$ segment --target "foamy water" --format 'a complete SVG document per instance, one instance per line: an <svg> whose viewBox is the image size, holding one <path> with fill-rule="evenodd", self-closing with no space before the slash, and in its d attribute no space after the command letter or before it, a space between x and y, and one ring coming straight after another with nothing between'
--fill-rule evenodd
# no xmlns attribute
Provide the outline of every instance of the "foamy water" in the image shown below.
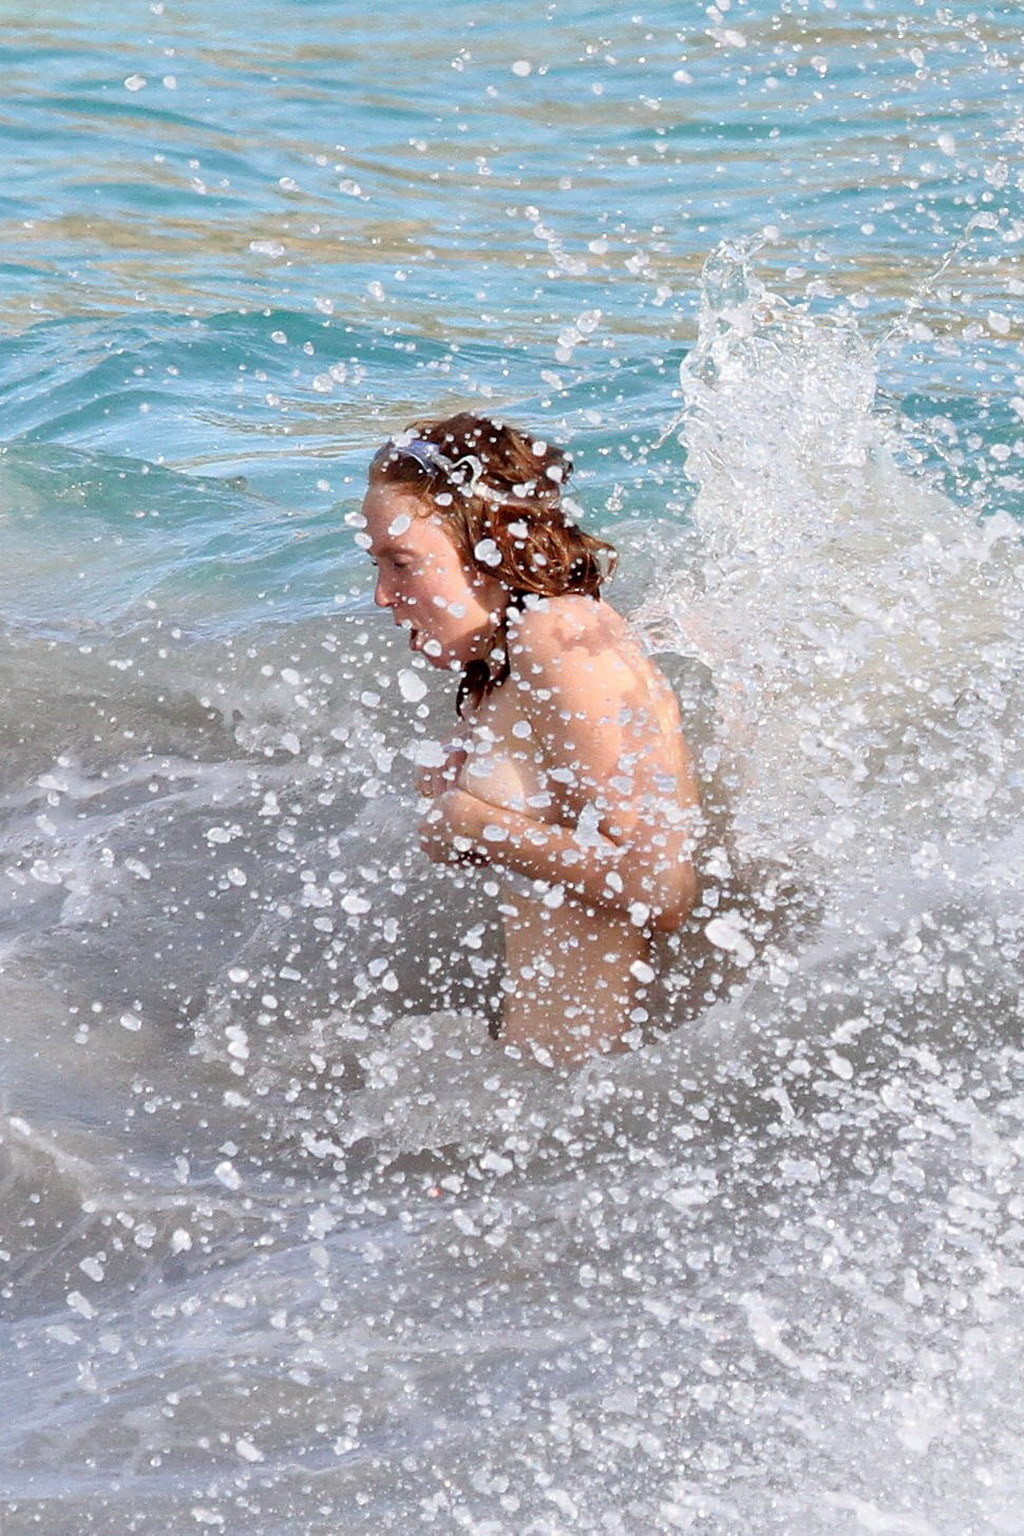
<svg viewBox="0 0 1024 1536"><path fill-rule="evenodd" d="M1016 1533L1021 1528L1022 896L1020 418L1012 257L1020 223L1007 92L1020 51L1012 14L992 7L969 24L735 7L683 38L666 7L639 23L574 6L509 35L468 6L482 34L457 69L421 15L401 7L412 42L383 82L371 20L337 43L338 14L266 12L260 40L156 8L129 26L106 12L22 39L53 99L19 85L39 127L32 154L71 185L94 183L106 223L22 229L1 378L11 439L1 459L3 1013L0 1482L3 1536L121 1531L597 1533ZM666 942L657 1014L642 1050L562 1076L496 1048L485 1029L500 947L486 875L435 870L415 852L414 759L451 725L451 691L376 614L344 520L374 442L413 411L481 397L579 450L581 499L624 551L618 595L680 691L710 810L702 904L688 933ZM121 179L99 174L80 104L120 129ZM324 105L350 103L345 151L322 134ZM240 83L235 121L214 104L209 78ZM777 191L764 192L763 158L782 126ZM489 147L487 123L501 125L519 169ZM857 96L866 79L889 93L884 111ZM856 193L844 176L880 155Z"/></svg>

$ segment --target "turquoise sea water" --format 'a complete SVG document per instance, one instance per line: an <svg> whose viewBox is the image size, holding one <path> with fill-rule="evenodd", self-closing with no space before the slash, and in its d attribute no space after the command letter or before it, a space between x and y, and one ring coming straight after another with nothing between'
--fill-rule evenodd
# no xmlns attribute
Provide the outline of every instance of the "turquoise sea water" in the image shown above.
<svg viewBox="0 0 1024 1536"><path fill-rule="evenodd" d="M1019 1277L1021 1123L1020 556L1013 529L1024 513L1024 54L1016 5L878 3L550 4L356 7L343 1L37 4L0 4L0 220L0 899L0 1296L0 1528L6 1536L137 1531L597 1533L1016 1533L1024 1523ZM374 446L412 418L472 403L569 444L589 517L623 547L621 595L682 690L708 782L723 776L741 856L785 863L821 922L803 940L721 926L702 946L706 1009L665 1002L669 1041L567 1087L491 1062L468 1020L493 974L494 917L485 892L444 885L416 859L408 744L450 720L442 680L413 671L371 606L369 575L348 526Z"/></svg>
<svg viewBox="0 0 1024 1536"><path fill-rule="evenodd" d="M699 267L718 241L770 233L760 262L791 297L810 291L818 305L853 305L866 336L878 339L976 220L962 251L914 314L930 330L884 361L882 388L922 426L941 414L962 436L980 432L985 446L1014 441L1020 318L1020 40L1016 7L746 5L720 14L660 3L631 16L593 5L525 6L513 27L493 8L456 3L443 14L398 3L372 19L349 5L295 3L240 11L231 6L35 7L30 23L10 15L5 25L3 346L0 373L5 442L129 460L190 477L181 494L191 503L196 476L245 477L261 562L225 573L202 540L240 533L238 492L205 492L207 520L160 510L192 587L216 579L248 613L265 574L291 585L284 611L326 611L349 583L334 507L355 495L370 446L412 414L479 399L571 438L598 519L611 499L636 514L662 511L679 456L648 456L652 436L671 419L677 363L693 338ZM994 504L1020 498L973 464ZM132 601L113 574L102 601L117 608Z"/></svg>

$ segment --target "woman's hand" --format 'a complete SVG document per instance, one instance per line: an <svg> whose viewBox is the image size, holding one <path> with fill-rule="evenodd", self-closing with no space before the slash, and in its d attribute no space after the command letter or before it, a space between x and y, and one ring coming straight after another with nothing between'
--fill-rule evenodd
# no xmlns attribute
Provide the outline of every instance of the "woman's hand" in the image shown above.
<svg viewBox="0 0 1024 1536"><path fill-rule="evenodd" d="M466 749L458 742L447 747L445 759L442 765L434 767L424 767L419 770L416 780L417 791L421 797L433 800L455 786L459 774L467 756Z"/></svg>
<svg viewBox="0 0 1024 1536"><path fill-rule="evenodd" d="M450 787L434 797L430 806L420 825L420 846L425 855L435 863L474 864L487 864L488 858L480 840L483 825L480 814L485 808L481 801L461 790Z"/></svg>

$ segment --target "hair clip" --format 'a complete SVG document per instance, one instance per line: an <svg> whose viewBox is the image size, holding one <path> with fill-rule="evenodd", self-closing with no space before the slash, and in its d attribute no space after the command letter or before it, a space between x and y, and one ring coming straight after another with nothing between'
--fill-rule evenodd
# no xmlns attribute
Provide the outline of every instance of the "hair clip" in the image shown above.
<svg viewBox="0 0 1024 1536"><path fill-rule="evenodd" d="M450 483L467 496L480 495L488 500L498 502L502 500L499 494L483 484L484 464L478 456L468 453L456 460L451 459L434 443L427 439L413 437L407 438L398 437L391 440L391 451L396 456L405 456L411 458L427 471L441 471Z"/></svg>

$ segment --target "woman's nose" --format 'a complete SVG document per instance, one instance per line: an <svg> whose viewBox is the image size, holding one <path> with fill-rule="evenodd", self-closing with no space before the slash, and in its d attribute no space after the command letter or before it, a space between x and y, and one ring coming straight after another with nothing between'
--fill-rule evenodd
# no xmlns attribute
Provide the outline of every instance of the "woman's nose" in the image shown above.
<svg viewBox="0 0 1024 1536"><path fill-rule="evenodd" d="M393 598L386 588L383 576L378 576L375 587L374 596L375 605L385 608L391 607L393 603Z"/></svg>

